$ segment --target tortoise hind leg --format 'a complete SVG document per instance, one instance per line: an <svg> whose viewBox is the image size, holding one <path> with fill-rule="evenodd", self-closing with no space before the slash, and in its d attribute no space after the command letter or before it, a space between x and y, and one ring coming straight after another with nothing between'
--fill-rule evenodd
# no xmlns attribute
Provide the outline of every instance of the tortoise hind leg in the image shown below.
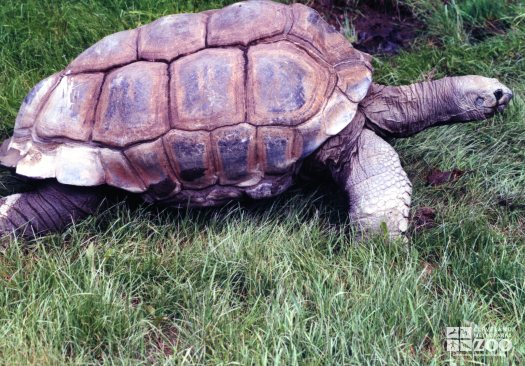
<svg viewBox="0 0 525 366"><path fill-rule="evenodd" d="M84 218L92 214L98 209L104 198L99 189L67 186L54 181L44 183L34 191L25 193L14 194L0 199L0 235L15 233L30 238L43 234L55 232L60 232L73 222Z"/></svg>
<svg viewBox="0 0 525 366"><path fill-rule="evenodd" d="M360 233L364 234L379 231L383 223L385 223L390 237L394 238L405 232L408 227L408 219L411 197L411 184L400 163L398 155L390 145L370 130L364 129L358 141L356 153L352 156L346 170L341 173L345 175L339 179L348 195L350 207L349 212L351 221L358 225Z"/></svg>

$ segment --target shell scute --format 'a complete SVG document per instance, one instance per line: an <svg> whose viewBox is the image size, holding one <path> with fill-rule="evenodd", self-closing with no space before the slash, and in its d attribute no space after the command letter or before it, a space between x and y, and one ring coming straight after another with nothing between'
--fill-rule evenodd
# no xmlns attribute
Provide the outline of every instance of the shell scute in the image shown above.
<svg viewBox="0 0 525 366"><path fill-rule="evenodd" d="M36 119L35 126L38 136L47 138L60 137L65 137L74 140L84 141L88 140L93 128L95 110L103 77L102 73L67 75L63 77L58 85L51 93L47 101Z"/></svg>
<svg viewBox="0 0 525 366"><path fill-rule="evenodd" d="M204 48L206 40L206 24L207 16L201 12L194 14L182 14L168 15L142 27L140 33L138 44L138 48L139 58L149 60L164 60L169 61L181 55L192 53Z"/></svg>
<svg viewBox="0 0 525 366"><path fill-rule="evenodd" d="M292 126L297 125L305 121L315 114L322 104L327 94L330 80L330 73L326 68L322 67L304 51L288 42L279 42L272 44L262 44L251 47L248 52L248 100L247 104L248 114L248 122L257 125L277 125Z"/></svg>
<svg viewBox="0 0 525 366"><path fill-rule="evenodd" d="M211 133L212 143L217 160L215 162L218 168L219 183L224 185L249 186L258 182L262 178L262 173L259 169L256 159L256 128L247 124L239 124L241 125L220 128L215 130Z"/></svg>
<svg viewBox="0 0 525 366"><path fill-rule="evenodd" d="M47 99L47 97L60 81L61 73L55 73L55 74L39 82L27 95L24 99L18 113L15 123L15 131L18 130L32 127L39 111L41 107Z"/></svg>
<svg viewBox="0 0 525 366"><path fill-rule="evenodd" d="M334 66L339 63L348 60L354 60L369 63L369 56L353 48L351 44L345 37L329 24L313 9L298 3L291 5L293 13L294 21L289 34L307 42L307 48L313 48L317 50L327 62Z"/></svg>
<svg viewBox="0 0 525 366"><path fill-rule="evenodd" d="M267 1L259 1L255 1L239 2L226 7L211 14L209 21L207 40L208 45L215 46L238 44L247 45L252 41L272 36L283 33L291 19L289 15L289 8L285 5Z"/></svg>
<svg viewBox="0 0 525 366"><path fill-rule="evenodd" d="M245 112L244 99L244 59L242 50L235 48L226 48L224 49L207 49L183 58L172 63L170 67L171 77L170 91L172 95L171 100L171 108L174 128L185 130L192 130L201 129L210 130L221 126L240 123L244 121Z"/></svg>
<svg viewBox="0 0 525 366"><path fill-rule="evenodd" d="M217 183L217 178L213 164L213 157L210 148L211 144L210 139L210 133L201 131L189 131L173 130L164 136L164 143L168 155L175 169L176 174L184 188L188 188L201 189Z"/></svg>
<svg viewBox="0 0 525 366"><path fill-rule="evenodd" d="M359 103L367 94L372 81L372 71L362 63L355 63L344 63L339 65L336 69L339 76L338 81L338 86L348 97L351 100L355 103Z"/></svg>
<svg viewBox="0 0 525 366"><path fill-rule="evenodd" d="M112 146L123 147L132 143L156 138L169 131L168 102L168 76L167 65L163 63L147 62L137 62L113 71L107 76L102 89L95 125L93 131L93 140Z"/></svg>
<svg viewBox="0 0 525 366"><path fill-rule="evenodd" d="M103 168L99 158L98 149L86 146L71 146L63 144L58 147L55 160L56 168L56 178L60 183L84 186L95 186L105 183L105 177Z"/></svg>
<svg viewBox="0 0 525 366"><path fill-rule="evenodd" d="M137 43L138 29L133 29L112 34L105 37L86 50L70 63L66 70L66 74L98 71L106 70L116 66L130 63L137 60Z"/></svg>
<svg viewBox="0 0 525 366"><path fill-rule="evenodd" d="M357 111L357 104L350 101L345 94L344 94L338 89L336 89L324 108L322 112L323 128L324 131L327 135L332 136L336 135L342 131L353 119Z"/></svg>
<svg viewBox="0 0 525 366"><path fill-rule="evenodd" d="M296 142L294 129L279 127L259 127L257 133L258 155L264 166L264 172L270 174L283 174L296 162L298 158Z"/></svg>
<svg viewBox="0 0 525 366"><path fill-rule="evenodd" d="M15 149L20 151L27 150L21 155L25 156L16 164L16 173L25 176L38 179L55 178L56 174L56 144L35 144L30 141L23 144L16 144L16 140L11 143Z"/></svg>
<svg viewBox="0 0 525 366"><path fill-rule="evenodd" d="M302 152L301 157L305 157L309 155L319 148L327 139L338 133L347 126L353 119L357 111L357 104L350 102L342 92L336 89L330 98L326 102L321 110L307 122L298 127L302 142Z"/></svg>
<svg viewBox="0 0 525 366"><path fill-rule="evenodd" d="M125 150L124 153L132 165L138 173L142 181L145 184L149 194L155 198L160 199L180 191L180 183L175 176L173 172L165 152L162 139L158 139L152 142L144 143L133 146Z"/></svg>
<svg viewBox="0 0 525 366"><path fill-rule="evenodd" d="M104 168L106 184L132 192L137 193L144 192L146 188L129 163L126 158L121 152L105 148L101 148L100 151L100 157L103 168Z"/></svg>

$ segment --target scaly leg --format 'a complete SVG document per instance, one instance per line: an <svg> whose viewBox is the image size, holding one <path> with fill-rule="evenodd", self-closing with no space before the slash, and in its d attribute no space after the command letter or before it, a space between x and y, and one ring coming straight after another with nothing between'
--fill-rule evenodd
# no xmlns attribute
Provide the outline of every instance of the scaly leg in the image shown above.
<svg viewBox="0 0 525 366"><path fill-rule="evenodd" d="M345 175L339 179L349 197L350 213L351 221L357 224L361 233L380 232L382 223L386 224L390 237L396 237L403 233L407 230L412 188L411 184L400 163L398 155L390 145L370 130L364 129L357 143L357 148L345 170L340 173Z"/></svg>
<svg viewBox="0 0 525 366"><path fill-rule="evenodd" d="M0 199L0 235L15 233L30 238L38 234L42 234L61 231L74 221L87 217L95 212L103 200L101 192L95 188L76 187L63 185L53 181L43 183L41 187L32 192L15 194Z"/></svg>

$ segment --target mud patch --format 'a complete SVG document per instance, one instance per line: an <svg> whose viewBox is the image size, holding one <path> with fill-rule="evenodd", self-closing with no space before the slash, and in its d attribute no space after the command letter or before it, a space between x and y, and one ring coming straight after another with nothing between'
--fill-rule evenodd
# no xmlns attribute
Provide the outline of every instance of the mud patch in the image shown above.
<svg viewBox="0 0 525 366"><path fill-rule="evenodd" d="M436 226L436 221L435 223L436 216L436 212L434 208L430 207L418 207L413 213L410 220L411 224L411 231L413 232L432 228Z"/></svg>
<svg viewBox="0 0 525 366"><path fill-rule="evenodd" d="M511 26L510 22L508 20L498 19L492 20L486 20L482 26L471 25L467 25L467 31L470 37L471 41L476 42L481 42L488 38L492 36L501 35L505 34L509 30Z"/></svg>
<svg viewBox="0 0 525 366"><path fill-rule="evenodd" d="M434 169L430 171L426 178L427 185L433 186L437 186L442 185L448 183L453 183L457 181L462 176L467 172L458 169L454 169L450 171L442 171L438 169Z"/></svg>
<svg viewBox="0 0 525 366"><path fill-rule="evenodd" d="M354 6L355 1L347 0L315 0L310 6L317 10L330 24L351 39L354 46L361 51L376 55L396 55L400 50L409 48L420 30L424 29L424 25L415 18L409 10L401 5L392 4L390 1L380 0L361 2Z"/></svg>
<svg viewBox="0 0 525 366"><path fill-rule="evenodd" d="M497 200L499 206L500 206L504 207L510 211L521 211L525 210L525 203L523 203L523 197L501 196L499 196Z"/></svg>

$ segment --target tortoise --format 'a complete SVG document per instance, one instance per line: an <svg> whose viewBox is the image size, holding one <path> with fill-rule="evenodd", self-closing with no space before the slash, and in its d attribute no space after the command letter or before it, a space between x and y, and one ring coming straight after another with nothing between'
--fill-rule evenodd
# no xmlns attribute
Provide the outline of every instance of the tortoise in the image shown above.
<svg viewBox="0 0 525 366"><path fill-rule="evenodd" d="M362 233L372 233L385 225L392 238L407 231L411 194L411 184L394 149L382 137L407 137L432 126L485 119L504 110L512 97L512 91L497 80L478 76L460 76L402 86L383 86L372 83L371 56L357 50L313 9L298 3L290 5L258 0L236 3L222 9L190 14L169 15L141 27L109 35L79 55L63 70L38 83L25 98L16 119L13 136L1 145L0 163L35 182L33 191L8 196L0 199L0 234L17 233L28 236L61 231L71 222L95 213L105 196L104 187L110 186L141 195L146 201L178 207L200 207L220 205L241 198L261 199L279 195L291 186L302 171L313 172L315 178L320 171L311 167L325 167L348 198L350 218Z"/></svg>

